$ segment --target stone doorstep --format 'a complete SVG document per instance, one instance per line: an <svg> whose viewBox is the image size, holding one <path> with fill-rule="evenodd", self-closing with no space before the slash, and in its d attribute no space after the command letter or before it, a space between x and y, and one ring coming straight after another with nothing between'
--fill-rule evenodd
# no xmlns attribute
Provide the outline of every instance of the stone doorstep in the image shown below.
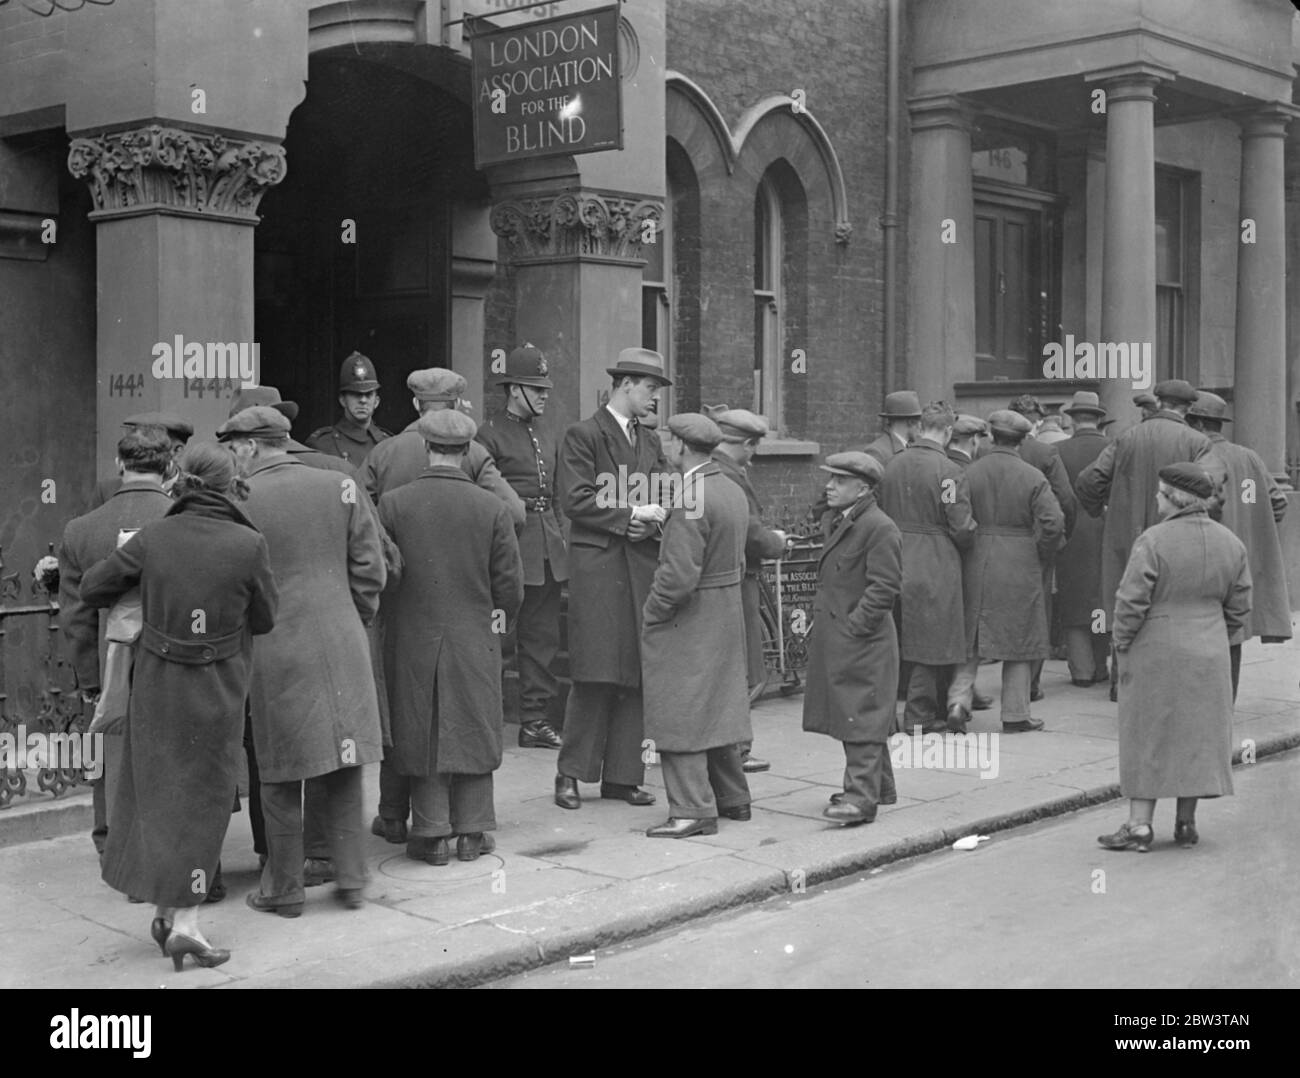
<svg viewBox="0 0 1300 1078"><path fill-rule="evenodd" d="M741 878L693 893L688 903L673 899L630 918L617 902L606 920L577 928L566 925L529 935L533 948L523 952L516 944L496 954L480 954L467 966L438 964L422 972L402 973L350 987L395 988L473 987L641 937L730 908L757 903L788 892L790 886L773 886L773 873L786 874L770 865L769 870L740 873ZM816 885L947 848L960 837L1006 830L1120 798L1119 783L1112 783L1009 811L929 830L891 842L831 854L782 858L785 863L806 865L805 885ZM1263 741L1255 748L1258 759L1300 747L1300 730ZM809 843L807 838L757 850L735 852L730 857L749 862L751 856ZM595 901L602 901L606 893L617 899L617 892L640 881L630 882L601 892ZM813 846L823 845L830 832L823 831L812 834ZM752 869L763 868L757 857L750 864ZM1240 750L1234 754L1234 763L1240 767ZM258 987L275 987L262 978Z"/></svg>
<svg viewBox="0 0 1300 1078"><path fill-rule="evenodd" d="M27 794L13 800L8 808L0 809L0 848L83 833L89 841L93 820L92 792L89 786L77 785L56 798L50 793L40 791L36 784L36 771L27 769Z"/></svg>

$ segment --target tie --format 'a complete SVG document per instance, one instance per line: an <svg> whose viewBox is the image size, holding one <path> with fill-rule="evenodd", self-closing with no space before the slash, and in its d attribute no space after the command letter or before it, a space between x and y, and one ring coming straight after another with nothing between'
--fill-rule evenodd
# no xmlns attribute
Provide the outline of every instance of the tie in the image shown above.
<svg viewBox="0 0 1300 1078"><path fill-rule="evenodd" d="M627 434L629 442L634 448L636 444L637 430L639 426L638 418L632 417L629 421L627 429Z"/></svg>

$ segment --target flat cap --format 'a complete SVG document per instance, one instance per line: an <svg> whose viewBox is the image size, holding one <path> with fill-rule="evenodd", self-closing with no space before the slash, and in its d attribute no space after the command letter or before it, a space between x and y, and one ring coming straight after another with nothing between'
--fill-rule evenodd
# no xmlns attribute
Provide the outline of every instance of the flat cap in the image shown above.
<svg viewBox="0 0 1300 1078"><path fill-rule="evenodd" d="M827 456L824 464L819 465L819 469L833 474L857 477L876 483L883 476L884 466L872 455L859 451L846 451Z"/></svg>
<svg viewBox="0 0 1300 1078"><path fill-rule="evenodd" d="M995 431L1024 436L1029 434L1033 426L1025 416L1015 411L1003 409L995 411L989 415L987 422L990 428Z"/></svg>
<svg viewBox="0 0 1300 1078"><path fill-rule="evenodd" d="M1202 466L1192 462L1177 462L1161 468L1158 473L1160 480L1175 488L1208 499L1214 492L1215 486L1213 481Z"/></svg>
<svg viewBox="0 0 1300 1078"><path fill-rule="evenodd" d="M219 441L226 441L236 437L288 438L291 423L287 416L270 405L256 405L239 412L229 418L217 430L216 434Z"/></svg>
<svg viewBox="0 0 1300 1078"><path fill-rule="evenodd" d="M290 401L283 401L277 388L269 386L251 386L242 388L232 401L228 415L232 416L245 409L258 405L270 406L281 412L291 421L297 417L299 410L298 403Z"/></svg>
<svg viewBox="0 0 1300 1078"><path fill-rule="evenodd" d="M407 386L416 398L422 401L454 401L462 396L467 385L464 377L449 369L435 367L412 371L407 380Z"/></svg>
<svg viewBox="0 0 1300 1078"><path fill-rule="evenodd" d="M122 421L124 427L157 426L163 427L170 435L186 440L194 434L194 428L192 424L173 413L158 411L138 414L128 417Z"/></svg>
<svg viewBox="0 0 1300 1078"><path fill-rule="evenodd" d="M1133 395L1132 400L1134 405L1138 407L1154 407L1159 404L1156 398L1151 392L1143 392Z"/></svg>
<svg viewBox="0 0 1300 1078"><path fill-rule="evenodd" d="M1170 379L1157 384L1153 387L1153 393L1157 399L1167 399L1192 403L1196 400L1197 392L1187 381L1179 379Z"/></svg>
<svg viewBox="0 0 1300 1078"><path fill-rule="evenodd" d="M1226 415L1227 403L1222 397L1207 390L1197 390L1197 398L1189 410L1187 415L1215 419L1224 422L1232 422Z"/></svg>
<svg viewBox="0 0 1300 1078"><path fill-rule="evenodd" d="M456 409L443 409L424 413L419 419L416 429L426 441L448 446L459 446L467 444L473 439L477 431L477 424L468 416Z"/></svg>
<svg viewBox="0 0 1300 1078"><path fill-rule="evenodd" d="M967 414L960 414L953 426L953 434L960 436L967 436L975 434L986 434L988 429L987 423L981 418Z"/></svg>
<svg viewBox="0 0 1300 1078"><path fill-rule="evenodd" d="M741 442L753 438L765 436L769 429L768 421L762 416L745 409L738 408L709 413L722 432L722 440L730 442Z"/></svg>
<svg viewBox="0 0 1300 1078"><path fill-rule="evenodd" d="M706 447L711 449L723 440L723 434L718 425L714 420L700 413L677 413L670 418L667 425L670 432L689 444Z"/></svg>

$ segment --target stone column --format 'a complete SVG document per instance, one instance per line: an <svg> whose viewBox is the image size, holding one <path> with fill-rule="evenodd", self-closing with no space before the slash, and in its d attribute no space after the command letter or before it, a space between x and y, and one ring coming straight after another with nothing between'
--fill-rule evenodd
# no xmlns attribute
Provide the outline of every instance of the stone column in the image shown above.
<svg viewBox="0 0 1300 1078"><path fill-rule="evenodd" d="M954 398L953 383L975 379L974 215L971 176L970 111L958 97L948 96L910 101L912 119L910 240L911 264L909 274L909 342L907 371L896 374L896 389L915 388L923 401Z"/></svg>
<svg viewBox="0 0 1300 1078"><path fill-rule="evenodd" d="M549 359L555 388L548 411L557 430L592 413L603 403L610 384L604 368L612 365L621 349L641 345L641 292L643 260L639 252L648 221L659 230L663 212L663 199L619 192L570 189L555 193L535 193L498 202L492 212L492 228L506 241L516 273L516 337L540 347Z"/></svg>
<svg viewBox="0 0 1300 1078"><path fill-rule="evenodd" d="M1234 389L1234 439L1256 450L1273 473L1285 476L1287 407L1285 186L1284 181L1284 144L1286 128L1294 111L1292 107L1276 102L1242 119L1239 227L1244 231L1253 221L1254 241L1238 243Z"/></svg>
<svg viewBox="0 0 1300 1078"><path fill-rule="evenodd" d="M68 166L73 175L88 181L95 208L89 216L97 225L98 474L111 474L115 447L127 414L160 409L177 413L194 422L196 439L208 438L224 419L241 380L235 377L214 390L205 376L201 395L196 381L183 377L155 377L154 364L158 344L174 350L180 338L182 362L191 347L201 350L204 363L244 344L251 358L253 343L253 227L258 221L255 211L266 188L282 180L286 170L284 152L278 144L153 124L71 140Z"/></svg>
<svg viewBox="0 0 1300 1078"><path fill-rule="evenodd" d="M473 418L481 424L489 414L487 394L495 392L485 375L484 348L501 347L508 353L514 342L486 342L484 300L496 273L497 238L490 227L490 206L458 201L452 208L452 241L450 290L451 366L467 380L466 396L474 405Z"/></svg>
<svg viewBox="0 0 1300 1078"><path fill-rule="evenodd" d="M1125 343L1143 349L1149 344L1154 365L1156 325L1156 268L1154 212L1154 106L1156 85L1173 73L1148 65L1141 64L1088 76L1089 81L1100 81L1106 93L1106 162L1102 281L1101 342ZM1140 420L1132 401L1134 378L1102 377L1100 398L1116 421L1115 435Z"/></svg>

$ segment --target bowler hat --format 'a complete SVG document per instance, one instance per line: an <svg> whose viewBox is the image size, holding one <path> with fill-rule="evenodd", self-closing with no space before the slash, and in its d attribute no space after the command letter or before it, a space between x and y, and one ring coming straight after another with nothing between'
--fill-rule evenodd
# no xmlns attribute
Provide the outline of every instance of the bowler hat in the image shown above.
<svg viewBox="0 0 1300 1078"><path fill-rule="evenodd" d="M195 430L191 423L172 413L158 411L138 414L126 418L122 422L125 427L156 426L163 427L171 436L183 441L191 437Z"/></svg>
<svg viewBox="0 0 1300 1078"><path fill-rule="evenodd" d="M1209 498L1214 492L1215 486L1213 481L1201 465L1191 462L1179 462L1167 465L1159 470L1158 475L1161 480L1171 486L1203 498Z"/></svg>
<svg viewBox="0 0 1300 1078"><path fill-rule="evenodd" d="M918 394L914 391L907 390L893 392L887 395L884 402L884 410L877 414L881 417L887 419L919 419L922 413Z"/></svg>
<svg viewBox="0 0 1300 1078"><path fill-rule="evenodd" d="M883 465L873 456L861 451L847 451L828 455L824 464L817 466L822 470L832 474L850 476L864 479L876 484L883 475Z"/></svg>
<svg viewBox="0 0 1300 1078"><path fill-rule="evenodd" d="M539 388L554 389L554 384L548 376L549 370L547 361L543 353L529 342L513 350L506 359L504 372L498 375L495 380L496 385L512 384L525 385Z"/></svg>
<svg viewBox="0 0 1300 1078"><path fill-rule="evenodd" d="M248 408L258 405L270 406L281 412L291 421L297 417L299 410L298 403L290 401L283 401L277 388L270 386L251 386L242 388L232 401L228 415L232 416Z"/></svg>
<svg viewBox="0 0 1300 1078"><path fill-rule="evenodd" d="M443 409L424 413L417 422L417 430L426 441L448 446L462 446L468 444L474 437L477 431L477 424L468 416L456 409Z"/></svg>
<svg viewBox="0 0 1300 1078"><path fill-rule="evenodd" d="M614 367L606 368L606 372L612 376L648 376L656 378L665 386L671 385L672 381L665 376L666 366L663 356L653 350L642 348L626 348L621 351Z"/></svg>
<svg viewBox="0 0 1300 1078"><path fill-rule="evenodd" d="M466 381L464 377L449 369L434 367L411 372L407 379L407 386L416 398L422 401L453 401L459 399L466 389Z"/></svg>
<svg viewBox="0 0 1300 1078"><path fill-rule="evenodd" d="M767 434L769 427L766 418L745 409L728 409L710 414L721 430L723 442L745 442L752 438L762 438Z"/></svg>
<svg viewBox="0 0 1300 1078"><path fill-rule="evenodd" d="M718 425L714 420L700 413L676 413L668 421L668 430L688 444L713 449L723 438L723 434Z"/></svg>
<svg viewBox="0 0 1300 1078"><path fill-rule="evenodd" d="M339 392L367 393L379 389L379 384L374 366L370 359L359 352L353 351L343 362L340 370Z"/></svg>
<svg viewBox="0 0 1300 1078"><path fill-rule="evenodd" d="M1106 414L1106 408L1100 404L1098 393L1088 391L1078 391L1073 394L1071 401L1060 410L1066 414L1093 414L1100 417Z"/></svg>
<svg viewBox="0 0 1300 1078"><path fill-rule="evenodd" d="M992 412L987 420L989 427L993 430L1001 433L1018 435L1022 437L1030 433L1033 427L1029 420L1023 415L1015 411L1005 409Z"/></svg>
<svg viewBox="0 0 1300 1078"><path fill-rule="evenodd" d="M241 411L230 417L216 430L217 440L223 442L238 437L255 437L272 439L287 438L290 430L290 420L280 411L269 405L255 405Z"/></svg>
<svg viewBox="0 0 1300 1078"><path fill-rule="evenodd" d="M1188 416L1194 416L1226 422L1233 421L1226 416L1227 402L1221 397L1207 390L1202 389L1197 391L1197 398L1188 411Z"/></svg>
<svg viewBox="0 0 1300 1078"><path fill-rule="evenodd" d="M1195 389L1187 381L1180 379L1169 379L1154 386L1153 393L1158 400L1165 399L1191 403L1195 402L1197 394Z"/></svg>

